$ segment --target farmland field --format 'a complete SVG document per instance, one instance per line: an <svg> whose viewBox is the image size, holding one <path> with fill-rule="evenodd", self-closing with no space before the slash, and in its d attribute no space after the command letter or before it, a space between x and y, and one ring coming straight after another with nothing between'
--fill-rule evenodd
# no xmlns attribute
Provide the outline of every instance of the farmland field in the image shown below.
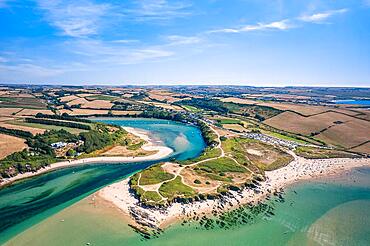
<svg viewBox="0 0 370 246"><path fill-rule="evenodd" d="M47 104L40 99L33 97L16 97L18 96L12 97L6 97L2 96L1 98L0 96L0 107L11 108L19 108L38 109L45 109Z"/></svg>
<svg viewBox="0 0 370 246"><path fill-rule="evenodd" d="M60 112L61 114L66 113L70 115L91 115L100 114L104 114L104 115L109 113L109 110L105 110L89 109L75 109L69 110L64 109L60 110Z"/></svg>
<svg viewBox="0 0 370 246"><path fill-rule="evenodd" d="M21 121L11 121L13 122L8 122L9 125L12 125L22 127L26 127L30 129L34 129L33 134L36 133L41 133L45 131L46 130L59 130L63 129L74 134L77 134L81 132L84 132L85 130L74 128L61 126L49 125L36 123L32 123Z"/></svg>
<svg viewBox="0 0 370 246"><path fill-rule="evenodd" d="M22 108L1 108L0 106L0 115L7 116L13 115L14 114L22 110Z"/></svg>
<svg viewBox="0 0 370 246"><path fill-rule="evenodd" d="M224 102L230 102L238 104L244 104L248 105L257 104L258 102L259 101L254 101L249 99L235 98L232 97L228 98L222 98L221 101Z"/></svg>
<svg viewBox="0 0 370 246"><path fill-rule="evenodd" d="M278 138L284 140L291 141L303 144L307 144L309 143L300 139L285 135L277 133L278 132L270 132L264 131L263 133L267 135L271 135L270 136Z"/></svg>
<svg viewBox="0 0 370 246"><path fill-rule="evenodd" d="M304 117L291 112L285 112L281 114L265 121L266 124L279 129L289 132L306 135L317 135L314 137L330 144L343 147L347 149L358 145L369 140L370 140L370 124L368 121L362 120L349 116L333 112L324 113L308 117Z"/></svg>
<svg viewBox="0 0 370 246"><path fill-rule="evenodd" d="M222 126L226 129L233 130L239 132L244 132L248 130L242 126L238 124L223 124Z"/></svg>
<svg viewBox="0 0 370 246"><path fill-rule="evenodd" d="M15 114L18 116L33 116L37 114L38 113L46 114L50 115L54 114L51 110L43 109L30 109L26 108L22 110L21 110Z"/></svg>
<svg viewBox="0 0 370 246"><path fill-rule="evenodd" d="M70 96L65 96L60 98L60 101L63 102L69 102L79 98L80 97L78 97L74 95L68 95Z"/></svg>
<svg viewBox="0 0 370 246"><path fill-rule="evenodd" d="M265 102L264 103L260 103L257 105L269 106L278 109L286 111L293 111L303 115L308 116L317 114L329 111L335 111L340 113L344 113L348 115L356 115L359 113L350 110L334 108L330 107L322 106L318 106L299 104L279 103L267 102L269 103Z"/></svg>
<svg viewBox="0 0 370 246"><path fill-rule="evenodd" d="M143 102L143 103L152 105L158 107L166 109L176 110L180 111L184 111L185 110L181 107L176 105L171 105L166 103L152 102Z"/></svg>
<svg viewBox="0 0 370 246"><path fill-rule="evenodd" d="M218 123L223 124L221 125L226 124L236 124L240 123L240 120L236 119L227 118L223 118L221 119L217 119Z"/></svg>
<svg viewBox="0 0 370 246"><path fill-rule="evenodd" d="M28 147L27 146L25 143L25 140L20 138L3 134L0 134L0 160L13 153L16 152L20 151Z"/></svg>
<svg viewBox="0 0 370 246"><path fill-rule="evenodd" d="M364 144L359 146L352 149L350 150L353 151L360 153L363 153L370 154L370 142L368 142Z"/></svg>
<svg viewBox="0 0 370 246"><path fill-rule="evenodd" d="M182 107L187 110L194 113L201 111L201 110L193 106L187 105L183 105Z"/></svg>
<svg viewBox="0 0 370 246"><path fill-rule="evenodd" d="M116 99L117 99L117 97L108 95L104 95L100 94L101 95L91 95L84 98L90 101L99 100L108 101L112 101Z"/></svg>
<svg viewBox="0 0 370 246"><path fill-rule="evenodd" d="M89 101L85 103L82 105L80 106L83 108L100 109L108 109L112 108L113 105L114 104L109 101L105 100L92 100L94 101Z"/></svg>
<svg viewBox="0 0 370 246"><path fill-rule="evenodd" d="M27 126L20 124L15 124L13 123L17 121L11 121L11 123L7 122L0 122L0 126L9 129L15 129L30 132L31 132L33 135L41 133L40 134L45 132L45 129L38 128Z"/></svg>
<svg viewBox="0 0 370 246"><path fill-rule="evenodd" d="M355 157L355 155L353 154L338 150L325 149L310 147L303 146L299 146L295 151L296 154L305 158L312 159L334 158L348 158Z"/></svg>
<svg viewBox="0 0 370 246"><path fill-rule="evenodd" d="M332 125L337 121L345 122L349 121L356 120L355 118L341 114L332 112L325 113L308 117L305 117L292 112L285 112L281 114L269 119L263 122L267 124L267 125L290 132L298 133L306 135L316 132L318 132Z"/></svg>
<svg viewBox="0 0 370 246"><path fill-rule="evenodd" d="M81 104L82 105L88 102L85 98L82 98L76 97L76 99L69 101L68 101L67 105L70 106L77 105Z"/></svg>
<svg viewBox="0 0 370 246"><path fill-rule="evenodd" d="M350 148L370 140L370 123L363 120L351 120L353 121L346 122L342 124L336 125L328 129L316 136L318 138L326 142L334 144L338 144L346 148Z"/></svg>

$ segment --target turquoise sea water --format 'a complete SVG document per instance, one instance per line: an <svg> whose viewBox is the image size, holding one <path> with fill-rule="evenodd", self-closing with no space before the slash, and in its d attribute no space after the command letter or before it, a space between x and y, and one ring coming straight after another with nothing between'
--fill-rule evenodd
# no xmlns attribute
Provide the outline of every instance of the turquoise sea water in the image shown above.
<svg viewBox="0 0 370 246"><path fill-rule="evenodd" d="M205 146L201 133L197 128L172 121L155 119L131 118L125 119L105 118L94 120L97 121L102 121L106 123L112 124L116 124L122 126L138 128L148 131L151 136L155 139L161 142L167 146L175 150L175 151L171 157L182 160L190 158L199 155Z"/></svg>
<svg viewBox="0 0 370 246"><path fill-rule="evenodd" d="M359 168L340 176L296 184L286 189L284 203L272 199L266 203L273 208L272 215L262 214L251 219L245 224L236 224L227 229L222 229L216 226L211 229L206 229L195 222L183 225L179 223L172 226L157 238L145 240L131 229L125 222L121 213L109 203L85 195L92 193L93 189L69 202L59 205L24 222L13 227L18 229L18 233L11 234L7 231L0 233L2 239L11 238L5 245L85 245L89 243L93 245L203 245L219 246L232 245L369 245L370 239L370 168ZM116 173L114 169L106 173L104 165L102 167L92 166L86 169L76 170L79 177L84 177L93 183L99 180L99 172L105 172L108 178ZM62 181L53 179L62 195L73 178L73 172L64 176ZM15 191L15 197L9 197L9 206L17 200L25 196ZM39 186L52 187L48 182ZM117 167L113 165L105 165L110 168ZM92 167L97 167L92 171L88 169ZM141 164L133 164L134 168ZM38 199L42 197L38 191ZM43 217L31 221L38 216Z"/></svg>
<svg viewBox="0 0 370 246"><path fill-rule="evenodd" d="M100 164L86 165L62 169L19 182L11 186L0 190L0 243L1 243L55 213L67 207L104 186L121 179L148 166L155 162L140 162L142 163L121 164ZM119 125L132 126L150 131L159 141L174 149L171 158L184 159L195 157L199 155L203 149L205 145L200 132L197 128L169 121L140 119L132 120L117 120L113 122Z"/></svg>
<svg viewBox="0 0 370 246"><path fill-rule="evenodd" d="M41 222L9 241L6 245L84 245L88 242L92 245L190 245L194 246L259 245L369 245L370 239L370 168L354 170L339 177L296 184L286 189L285 202L278 202L273 199L267 202L273 209L273 215L268 216L263 214L251 220L249 224L235 225L227 229L215 228L207 230L196 222L185 225L177 224L172 226L157 238L144 240L129 227L125 224L120 212L108 205L101 203L95 203L91 197L86 198Z"/></svg>

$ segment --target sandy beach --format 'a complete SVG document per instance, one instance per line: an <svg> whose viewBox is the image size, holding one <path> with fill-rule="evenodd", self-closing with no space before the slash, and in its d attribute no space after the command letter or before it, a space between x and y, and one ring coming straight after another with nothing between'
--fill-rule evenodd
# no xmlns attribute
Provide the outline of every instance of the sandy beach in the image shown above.
<svg viewBox="0 0 370 246"><path fill-rule="evenodd" d="M209 214L215 211L220 212L237 207L244 204L255 203L276 191L298 181L316 178L322 176L334 175L353 168L366 166L370 167L370 158L347 158L325 159L307 159L296 156L294 161L282 168L272 171L265 172L266 181L261 182L257 189L244 189L240 191L230 191L229 195L223 197L219 199L211 200L199 201L188 204L174 203L164 209L148 208L144 208L139 205L138 201L129 191L129 178L106 187L98 191L98 195L102 198L112 203L124 213L132 218L130 222L137 222L144 226L155 228L163 228L178 220L187 217L193 217L194 215Z"/></svg>
<svg viewBox="0 0 370 246"><path fill-rule="evenodd" d="M142 147L143 150L150 151L156 151L156 153L151 155L146 156L132 157L119 156L115 157L97 157L87 158L75 160L68 160L55 163L52 164L47 167L41 169L36 172L30 172L19 174L13 177L4 179L0 186L7 185L15 181L31 177L54 170L67 167L86 164L97 163L116 163L118 164L123 163L127 163L149 161L159 160L165 158L170 155L173 151L171 148L164 146L150 138L147 132L136 128L128 127L122 127L127 131L137 136L146 141L146 143Z"/></svg>

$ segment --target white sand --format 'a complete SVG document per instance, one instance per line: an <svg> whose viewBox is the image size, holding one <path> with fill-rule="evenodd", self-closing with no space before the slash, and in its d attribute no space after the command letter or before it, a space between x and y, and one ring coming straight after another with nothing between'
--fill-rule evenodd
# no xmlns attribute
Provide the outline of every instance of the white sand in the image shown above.
<svg viewBox="0 0 370 246"><path fill-rule="evenodd" d="M239 205L256 202L262 199L267 195L294 182L321 176L334 174L357 167L366 166L370 166L370 158L365 158L353 159L347 158L311 160L297 157L290 164L277 170L266 172L266 181L262 182L257 192L251 189L247 189L237 192L230 192L230 196L226 196L221 199L194 202L190 204L175 203L164 209L152 209L144 208L138 205L138 201L129 191L128 179L119 182L108 186L97 192L101 197L111 202L126 214L131 216L132 219L139 223L153 227L158 227L162 228L173 222L186 216L194 216L194 214L209 214L214 210L219 211L237 207Z"/></svg>
<svg viewBox="0 0 370 246"><path fill-rule="evenodd" d="M17 175L11 178L5 178L0 185L1 186L14 182L14 181L34 176L53 170L71 166L87 164L96 163L116 163L118 164L123 163L127 163L148 161L159 160L164 158L170 155L174 151L170 148L165 146L160 145L149 137L145 131L130 127L124 127L125 130L141 138L147 142L142 147L143 150L150 151L157 151L156 153L148 156L130 157L119 156L115 157L97 157L87 158L76 160L69 160L56 163L50 165L50 166L40 169L36 172L29 172Z"/></svg>

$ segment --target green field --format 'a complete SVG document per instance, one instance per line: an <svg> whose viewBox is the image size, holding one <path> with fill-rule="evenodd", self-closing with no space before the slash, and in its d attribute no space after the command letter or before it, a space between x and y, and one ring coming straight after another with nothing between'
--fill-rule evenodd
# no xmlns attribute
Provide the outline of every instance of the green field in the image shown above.
<svg viewBox="0 0 370 246"><path fill-rule="evenodd" d="M162 184L160 188L159 189L160 194L164 197L168 198L168 200L172 200L176 197L192 197L197 194L196 193L193 189L186 185L182 183L182 181L180 177L179 176L175 179L170 181Z"/></svg>
<svg viewBox="0 0 370 246"><path fill-rule="evenodd" d="M41 129L50 130L60 130L62 129L67 131L73 134L78 134L82 132L87 132L87 130L82 130L82 129L66 127L60 126L48 125L36 123L30 123L22 121L8 121L7 123L14 125L24 126Z"/></svg>
<svg viewBox="0 0 370 246"><path fill-rule="evenodd" d="M117 97L108 95L95 95L93 96L87 96L86 99L90 101L95 100L101 100L112 101L116 99L117 99Z"/></svg>
<svg viewBox="0 0 370 246"><path fill-rule="evenodd" d="M141 190L140 197L140 201L145 204L148 205L153 205L164 204L164 201L162 201L162 197L160 196L158 192L154 191L145 191Z"/></svg>
<svg viewBox="0 0 370 246"><path fill-rule="evenodd" d="M317 148L313 147L300 146L296 148L295 153L300 156L310 159L314 159L335 158L349 158L358 157L358 155L353 154L343 151L338 150L330 149Z"/></svg>
<svg viewBox="0 0 370 246"><path fill-rule="evenodd" d="M267 132L263 132L264 134L284 140L288 141L292 141L303 144L309 144L309 143L303 140L290 136L285 135L275 132L265 131Z"/></svg>
<svg viewBox="0 0 370 246"><path fill-rule="evenodd" d="M169 173L165 172L161 166L161 164L159 164L144 170L144 171L141 172L141 179L140 177L139 184L142 185L148 185L160 183L167 180L174 178L174 175ZM135 174L139 176L140 174Z"/></svg>
<svg viewBox="0 0 370 246"><path fill-rule="evenodd" d="M234 172L238 172L242 173L247 172L247 169L242 166L238 164L233 160L229 158L225 157L224 157L204 162L196 166L199 168L199 169L209 173L215 173Z"/></svg>
<svg viewBox="0 0 370 246"><path fill-rule="evenodd" d="M246 139L237 139L233 138L235 139L228 139L224 141L222 141L222 146L225 152L229 154L241 164L244 165L249 165L251 164L249 160L247 159L244 148L243 148L242 144L250 141L252 140Z"/></svg>
<svg viewBox="0 0 370 246"><path fill-rule="evenodd" d="M221 150L218 148L213 148L207 147L203 152L201 155L196 158L188 160L182 161L178 161L178 163L183 165L187 165L203 160L220 156L221 154Z"/></svg>
<svg viewBox="0 0 370 246"><path fill-rule="evenodd" d="M217 119L217 122L221 124L237 124L241 123L241 121L237 119Z"/></svg>
<svg viewBox="0 0 370 246"><path fill-rule="evenodd" d="M46 109L46 104L41 101L40 99L31 97L0 97L0 107L12 108L16 108L35 109Z"/></svg>
<svg viewBox="0 0 370 246"><path fill-rule="evenodd" d="M202 110L196 107L188 105L182 105L182 107L186 109L188 111L195 113L202 111Z"/></svg>

